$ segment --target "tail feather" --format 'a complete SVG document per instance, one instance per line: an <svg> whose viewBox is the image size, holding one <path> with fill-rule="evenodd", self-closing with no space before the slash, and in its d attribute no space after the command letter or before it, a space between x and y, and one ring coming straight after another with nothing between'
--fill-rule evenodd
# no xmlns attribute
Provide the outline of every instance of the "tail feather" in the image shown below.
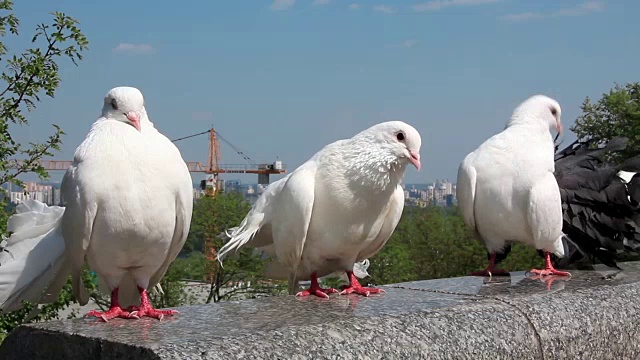
<svg viewBox="0 0 640 360"><path fill-rule="evenodd" d="M261 247L269 245L273 243L269 222L269 213L272 211L271 206L273 200L279 193L286 182L288 176L270 184L265 190L252 207L250 211L242 221L239 226L229 229L224 233L230 239L218 252L217 257L221 264L224 257L232 250L236 251L241 247L245 245L253 247Z"/></svg>
<svg viewBox="0 0 640 360"><path fill-rule="evenodd" d="M12 216L8 222L8 229L14 233L7 239L6 246L0 254L0 309L4 311L13 311L22 307L21 301L27 301L34 304L51 301L57 297L69 274L69 270L65 255L65 246L60 227L60 221L64 212L64 208L55 206L49 207L44 204L34 200L29 200L17 207L17 214Z"/></svg>
<svg viewBox="0 0 640 360"><path fill-rule="evenodd" d="M251 223L250 225L245 219L240 226L236 228L229 234L230 240L218 251L217 258L221 264L223 259L230 251L237 251L241 247L251 241L256 234L260 230L259 224Z"/></svg>

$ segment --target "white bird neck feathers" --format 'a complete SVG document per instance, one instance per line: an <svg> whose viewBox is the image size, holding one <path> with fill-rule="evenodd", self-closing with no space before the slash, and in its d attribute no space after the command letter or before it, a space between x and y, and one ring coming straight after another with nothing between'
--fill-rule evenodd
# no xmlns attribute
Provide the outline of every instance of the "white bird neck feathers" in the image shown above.
<svg viewBox="0 0 640 360"><path fill-rule="evenodd" d="M421 137L415 128L401 121L391 121L375 125L363 131L347 141L344 147L344 160L348 177L362 186L368 187L373 191L379 191L394 190L403 178L407 165L411 163L419 169L421 165L419 153L421 144Z"/></svg>
<svg viewBox="0 0 640 360"><path fill-rule="evenodd" d="M561 108L557 101L549 97L542 95L534 95L517 106L508 122L505 128L516 126L521 126L539 129L544 132L549 131L549 133L555 130L560 134L562 133Z"/></svg>
<svg viewBox="0 0 640 360"><path fill-rule="evenodd" d="M368 187L375 191L382 191L392 189L402 180L407 164L400 162L399 158L388 153L379 151L379 148L366 147L362 146L358 151L354 151L350 154L345 154L346 175L355 182L363 186Z"/></svg>

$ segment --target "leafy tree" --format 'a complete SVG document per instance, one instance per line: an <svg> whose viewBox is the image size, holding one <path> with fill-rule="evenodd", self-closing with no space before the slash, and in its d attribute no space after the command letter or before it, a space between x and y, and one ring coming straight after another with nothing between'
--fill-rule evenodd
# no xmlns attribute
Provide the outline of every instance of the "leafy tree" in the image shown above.
<svg viewBox="0 0 640 360"><path fill-rule="evenodd" d="M262 277L264 264L251 248L243 249L225 258L223 269L216 259L217 250L224 244L221 235L226 229L239 225L250 209L249 203L244 200L243 195L235 192L222 192L213 197L203 197L195 202L190 233L184 250L203 251L206 258L205 273L205 279L210 285L209 295L206 302L216 302L233 299L254 297L277 293L281 287L277 282L268 281Z"/></svg>
<svg viewBox="0 0 640 360"><path fill-rule="evenodd" d="M640 154L640 83L636 82L621 86L617 84L607 93L603 94L601 99L594 103L587 97L581 107L582 112L571 129L581 140L594 139L599 143L604 143L617 136L624 136L629 138L629 145L622 156L626 158Z"/></svg>
<svg viewBox="0 0 640 360"><path fill-rule="evenodd" d="M87 49L88 41L81 32L75 19L59 12L53 12L51 23L38 25L32 38L30 48L11 54L4 41L0 41L0 62L4 62L3 68L7 69L0 74L2 85L0 85L0 186L10 182L20 185L23 183L16 177L24 173L37 173L43 180L49 176L39 162L44 156L51 156L53 150L59 150L63 131L55 124L53 133L46 141L25 146L15 141L10 132L11 125L28 125L26 112L34 110L43 95L53 98L61 80L57 62L66 57L75 64L82 59L81 52ZM13 12L13 1L3 0L0 3L0 37L5 37L9 34L19 36L19 20ZM57 302L42 306L39 313L32 321L45 320L57 317L58 311L68 306L72 298L70 284L66 285ZM28 305L24 309L14 312L0 315L0 338L14 327L26 321L32 306ZM6 233L6 220L13 211L5 197L2 201L2 210L0 210L0 233ZM21 157L21 162L10 161L15 157ZM0 188L1 194L6 194L5 188Z"/></svg>

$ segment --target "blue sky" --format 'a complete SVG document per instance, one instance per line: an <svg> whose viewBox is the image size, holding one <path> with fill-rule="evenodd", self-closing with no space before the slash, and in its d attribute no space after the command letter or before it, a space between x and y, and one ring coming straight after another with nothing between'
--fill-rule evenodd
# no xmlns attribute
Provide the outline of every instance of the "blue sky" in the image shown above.
<svg viewBox="0 0 640 360"><path fill-rule="evenodd" d="M218 132L255 160L270 162L279 157L293 170L326 144L351 135L378 122L400 118L416 127L422 136L422 172L408 169L406 182L424 182L442 178L454 180L460 160L487 138L502 129L514 107L530 95L542 93L556 98L562 106L565 129L572 125L586 96L597 98L615 84L638 80L637 61L640 55L636 24L640 1L507 0L353 1L337 0L217 1L134 1L113 0L108 2L28 0L15 4L24 39L6 41L16 51L26 46L36 23L48 21L50 11L61 11L81 21L80 26L91 43L79 67L61 61L62 83L55 99L46 99L30 116L31 127L15 129L21 141L39 141L49 134L51 122L60 125L66 133L62 151L55 159L70 159L100 111L103 97L110 88L123 85L138 87L144 93L150 118L170 139L203 131L214 125ZM207 140L205 136L178 143L186 161L206 161ZM223 163L243 163L242 159L223 143ZM225 176L255 183L256 177ZM565 141L573 141L574 135L567 131Z"/></svg>

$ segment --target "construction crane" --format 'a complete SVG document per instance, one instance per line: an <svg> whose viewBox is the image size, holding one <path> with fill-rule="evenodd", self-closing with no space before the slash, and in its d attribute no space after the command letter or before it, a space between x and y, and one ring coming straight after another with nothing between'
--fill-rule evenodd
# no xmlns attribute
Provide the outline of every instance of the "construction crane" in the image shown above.
<svg viewBox="0 0 640 360"><path fill-rule="evenodd" d="M201 181L201 187L207 196L214 196L222 190L223 186L223 181L218 179L218 175L226 173L245 174L258 174L258 184L267 185L270 181L270 175L278 175L287 173L284 165L279 159L270 164L257 164L245 154L224 138L212 128L203 132L172 140L175 142L206 134L209 134L209 143L207 163L203 164L199 162L186 162L189 171L193 173L203 173L207 174L206 179ZM245 165L241 164L220 164L221 154L218 138L226 143L249 163ZM71 165L73 161L61 160L40 160L40 164L46 171L66 171ZM22 164L22 160L9 160L13 163L10 167L18 167Z"/></svg>
<svg viewBox="0 0 640 360"><path fill-rule="evenodd" d="M241 151L212 128L209 130L199 133L172 140L174 142L183 140L205 134L209 134L209 142L208 157L206 165L196 162L187 162L190 172L203 172L207 174L206 179L201 182L201 188L204 189L207 196L214 196L222 189L223 185L222 180L218 179L218 175L226 173L249 174L258 174L258 184L265 185L270 184L270 175L278 175L286 173L285 165L279 159L270 164L257 164ZM221 153L218 139L222 140L241 156L241 157L250 164L220 164Z"/></svg>

